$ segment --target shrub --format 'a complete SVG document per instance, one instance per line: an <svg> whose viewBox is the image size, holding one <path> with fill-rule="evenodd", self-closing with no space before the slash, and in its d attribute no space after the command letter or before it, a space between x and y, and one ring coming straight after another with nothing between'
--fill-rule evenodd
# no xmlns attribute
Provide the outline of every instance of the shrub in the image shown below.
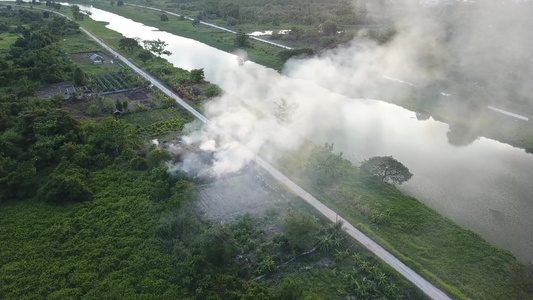
<svg viewBox="0 0 533 300"><path fill-rule="evenodd" d="M94 104L93 104L89 106L86 112L86 113L92 117L95 117L99 115L100 113L100 107L98 105Z"/></svg>

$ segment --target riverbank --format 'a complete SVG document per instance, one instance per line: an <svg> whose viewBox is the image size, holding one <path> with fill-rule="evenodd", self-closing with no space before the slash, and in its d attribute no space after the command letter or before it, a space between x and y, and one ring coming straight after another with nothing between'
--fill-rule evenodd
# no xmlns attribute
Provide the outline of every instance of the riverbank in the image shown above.
<svg viewBox="0 0 533 300"><path fill-rule="evenodd" d="M400 99L386 98L382 100L397 105L428 117L431 116L436 120L449 124L453 132L450 143L459 146L467 145L481 136L496 140L523 149L529 153L533 153L533 126L531 122L517 122L512 118L501 115L489 110L486 106L464 107L466 103L442 95L434 91L413 91L413 96L409 99ZM170 15L168 22L161 22L160 17L161 13L150 10L129 6L118 7L102 2L90 3L94 6L169 32L177 35L196 40L223 51L231 52L236 49L233 43L234 34L208 27L203 25L193 26L190 20L181 20ZM256 41L253 41L253 48L247 49L249 59L257 63L280 71L283 67L283 61L277 56L282 49Z"/></svg>
<svg viewBox="0 0 533 300"><path fill-rule="evenodd" d="M235 34L200 24L195 25L188 19L182 19L168 14L168 21L161 21L161 17L162 13L147 9L125 5L120 7L116 6L112 6L107 2L92 2L87 4L103 10L105 10L159 29L165 31L201 42L215 48L229 53L233 53L239 49L235 44ZM284 49L261 42L249 39L249 46L242 49L247 52L248 60L279 71L283 68L284 63L278 54Z"/></svg>
<svg viewBox="0 0 533 300"><path fill-rule="evenodd" d="M276 191L275 182L266 183L253 174L249 176L280 204L270 209L265 217L240 216L223 224L206 220L197 207L198 192L194 184L171 175L166 163L173 155L147 142L147 138L164 139L169 132L175 137L182 134L183 125L191 120L191 114L171 108L136 111L120 117L95 118L79 122L60 106L74 102L82 103L83 99L58 100L0 94L1 106L14 108L3 110L4 126L0 133L5 146L0 151L2 170L0 188L0 299L78 299L82 298L211 299L279 299L281 294L301 298L333 300L358 295L374 298L426 299L424 295L355 242L345 237L339 227L318 220L307 211L313 211L292 195ZM18 8L10 16L26 16L21 23L34 31L45 30L51 34L65 54L83 45L93 47L87 36L78 31L76 24L68 23L74 31L63 35L46 27L47 22L64 22L63 16L41 19L41 11L36 9L23 11ZM304 242L315 248L301 255L294 254L303 249L293 248L293 241L301 242L298 219L310 221L314 234L303 234ZM106 45L102 45L130 67L131 63ZM315 246L318 235L327 243ZM292 232L284 223L297 227ZM334 237L335 244L328 243L330 237ZM67 63L75 66L73 61L66 59ZM250 189L246 194L258 191ZM64 46L72 41L74 45Z"/></svg>
<svg viewBox="0 0 533 300"><path fill-rule="evenodd" d="M414 270L442 288L456 299L533 299L532 288L526 269L511 253L488 243L483 238L469 230L463 229L452 221L442 216L416 199L404 194L394 186L366 174L345 159L329 151L308 143L301 148L286 154L274 164L303 188L384 247Z"/></svg>
<svg viewBox="0 0 533 300"><path fill-rule="evenodd" d="M441 264L444 266L442 267L446 267L446 264L445 263ZM450 271L450 273L453 273L453 271ZM433 213L434 213L434 212L433 211ZM478 236L478 238L479 238L479 237Z"/></svg>

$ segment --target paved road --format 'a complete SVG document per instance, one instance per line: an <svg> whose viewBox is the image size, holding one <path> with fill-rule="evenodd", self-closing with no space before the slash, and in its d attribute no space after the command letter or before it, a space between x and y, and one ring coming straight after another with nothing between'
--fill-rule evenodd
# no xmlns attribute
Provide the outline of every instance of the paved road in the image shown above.
<svg viewBox="0 0 533 300"><path fill-rule="evenodd" d="M419 275L391 254L358 230L352 225L300 187L271 165L259 157L256 157L256 163L267 171L276 179L285 185L292 191L308 203L333 222L341 220L344 224L344 228L348 234L397 271L421 290L432 299L445 300L451 299L444 293ZM210 124L209 120L185 102L178 96L160 82L133 64L128 59L121 55L84 28L80 27L80 29L95 41L130 67L142 77L150 82L168 96L176 100L179 104L190 112L203 123ZM69 17L57 12L53 12L65 17Z"/></svg>
<svg viewBox="0 0 533 300"><path fill-rule="evenodd" d="M134 4L124 3L126 5L138 7L166 13L177 17L180 17L181 15L168 11L163 10L158 8L151 7L139 5ZM287 46L267 40L257 37L253 36L249 36L249 38L285 49L292 49L291 47ZM236 31L210 23L201 21L199 22L204 25L213 27L221 30L235 34L237 33ZM184 16L184 18L185 18L189 20L194 20L193 18Z"/></svg>
<svg viewBox="0 0 533 300"><path fill-rule="evenodd" d="M123 56L114 50L84 28L80 27L80 29L108 51L117 58L121 60L143 78L150 81L152 85L159 89L168 96L176 100L179 105L180 105L193 114L196 118L200 120L204 123L209 123L208 119L197 111L159 81L135 65L128 59Z"/></svg>
<svg viewBox="0 0 533 300"><path fill-rule="evenodd" d="M333 222L342 221L344 225L343 227L347 232L351 236L363 245L369 250L397 271L423 291L427 295L433 299L451 299L440 290L427 281L399 260L386 250L365 235L348 222L315 198L292 181L283 174L261 158L257 157L255 162L268 172L275 178L287 187Z"/></svg>

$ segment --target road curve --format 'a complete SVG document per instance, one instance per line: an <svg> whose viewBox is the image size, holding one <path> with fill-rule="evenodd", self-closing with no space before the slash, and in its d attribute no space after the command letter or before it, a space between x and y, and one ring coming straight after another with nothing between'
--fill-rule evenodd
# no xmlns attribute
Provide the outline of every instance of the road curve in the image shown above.
<svg viewBox="0 0 533 300"><path fill-rule="evenodd" d="M265 43L278 47L289 50L293 48L287 46L267 40L253 36L248 35L250 39L252 39ZM180 17L181 15L168 11L163 10L158 8L151 7L139 5L134 4L124 3L126 5L138 7L152 10L166 13L173 16ZM235 34L237 33L236 31L210 23L206 22L200 21L201 24L219 29L228 32ZM188 19L189 20L194 20L193 18L184 16L184 18Z"/></svg>
<svg viewBox="0 0 533 300"><path fill-rule="evenodd" d="M432 299L439 300L452 300L446 294L434 286L411 269L390 253L353 226L348 222L296 184L283 174L261 158L256 156L256 163L283 184L333 222L342 221L345 229L348 234L389 265L421 290ZM150 82L168 96L174 99L183 107L190 112L203 123L210 124L208 119L189 105L159 81L135 65L127 59L84 28L80 26L81 30L99 44L126 64L142 77ZM58 12L51 11L69 19L67 16Z"/></svg>

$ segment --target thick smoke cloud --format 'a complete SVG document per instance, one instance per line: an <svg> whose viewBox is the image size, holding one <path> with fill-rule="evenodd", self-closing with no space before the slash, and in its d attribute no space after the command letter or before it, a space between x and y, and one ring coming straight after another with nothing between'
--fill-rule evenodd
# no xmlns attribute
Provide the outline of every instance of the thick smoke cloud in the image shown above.
<svg viewBox="0 0 533 300"><path fill-rule="evenodd" d="M490 105L513 109L524 109L530 102L533 86L528 83L533 74L531 28L533 23L530 19L533 5L529 2L523 3L486 1L474 3L451 1L454 5L425 6L418 1L376 1L379 5L370 5L371 0L367 7L370 15L381 23L396 28L397 36L382 46L365 37L364 30L348 45L341 46L310 59L288 61L281 77L272 70L257 67L248 63L233 72L219 75L221 84L228 93L206 105L204 113L214 123L190 134L189 138L215 151L213 171L217 174L237 171L254 158L266 143L272 144L282 150L293 149L300 145L303 137L312 139L316 131L325 134L339 123L339 115L345 107L345 97L393 100L415 97L423 90L434 97L448 97L450 102L476 109ZM288 117L282 121L278 120L282 98L290 108L284 112ZM353 117L363 118L354 111ZM264 152L260 155L274 155Z"/></svg>

